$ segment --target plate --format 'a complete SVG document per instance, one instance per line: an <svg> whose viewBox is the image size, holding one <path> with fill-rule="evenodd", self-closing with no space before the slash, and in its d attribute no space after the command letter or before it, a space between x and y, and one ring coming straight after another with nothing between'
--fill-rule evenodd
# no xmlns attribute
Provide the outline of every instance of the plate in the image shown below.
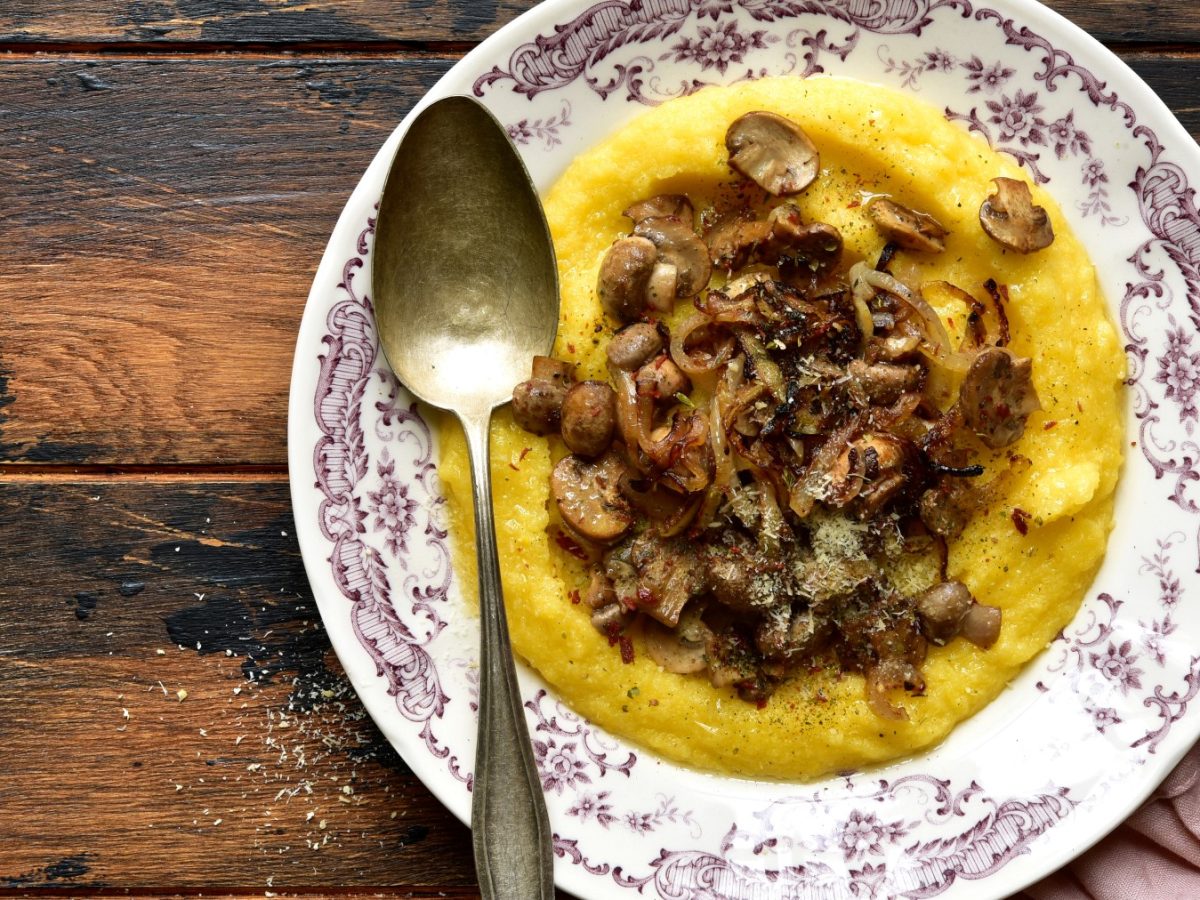
<svg viewBox="0 0 1200 900"><path fill-rule="evenodd" d="M765 783L706 775L668 763L579 719L528 669L519 676L553 829L557 884L580 897L732 898L1006 896L1065 863L1116 825L1142 801L1199 735L1200 605L1183 603L1199 589L1200 513L1193 486L1199 478L1200 315L1187 299L1200 295L1200 219L1190 178L1200 176L1200 150L1151 91L1115 57L1060 16L1026 0L610 0L546 0L467 54L417 106L450 94L474 94L505 124L540 188L546 190L574 156L650 105L708 86L769 75L845 75L910 91L1015 160L1053 193L1095 261L1128 353L1127 452L1108 557L1075 620L994 702L930 752L877 769L806 784ZM370 714L421 780L459 817L468 821L477 691L477 623L462 607L451 562L432 431L377 352L369 293L374 212L388 164L411 115L384 144L344 208L319 267L300 327L290 396L289 457L296 526L308 575L332 643Z"/></svg>

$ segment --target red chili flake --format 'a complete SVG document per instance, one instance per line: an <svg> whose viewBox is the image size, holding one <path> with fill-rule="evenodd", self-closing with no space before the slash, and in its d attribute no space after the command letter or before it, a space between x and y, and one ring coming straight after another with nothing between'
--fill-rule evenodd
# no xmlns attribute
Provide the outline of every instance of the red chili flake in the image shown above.
<svg viewBox="0 0 1200 900"><path fill-rule="evenodd" d="M557 531L555 538L556 543L566 552L583 561L587 561L588 555L584 549L574 540L568 535L561 531Z"/></svg>
<svg viewBox="0 0 1200 900"><path fill-rule="evenodd" d="M572 355L576 354L576 348L573 342L568 342L567 347L568 353Z"/></svg>
<svg viewBox="0 0 1200 900"><path fill-rule="evenodd" d="M578 589L575 589L570 592L569 596L571 603L577 605L581 602L581 598L580 593Z"/></svg>
<svg viewBox="0 0 1200 900"><path fill-rule="evenodd" d="M652 592L646 586L639 586L637 589L637 603L642 606L653 606L656 602Z"/></svg>
<svg viewBox="0 0 1200 900"><path fill-rule="evenodd" d="M651 699L647 702L649 706L655 707L659 705L659 699Z"/></svg>
<svg viewBox="0 0 1200 900"><path fill-rule="evenodd" d="M519 465L531 451L532 447L524 447L521 452L516 462L517 463L510 462L509 465L514 471L519 471Z"/></svg>
<svg viewBox="0 0 1200 900"><path fill-rule="evenodd" d="M855 209L861 207L861 198L852 201L845 207L848 209Z"/></svg>
<svg viewBox="0 0 1200 900"><path fill-rule="evenodd" d="M1043 429L1048 431L1056 427L1058 423L1057 420L1050 420L1043 424Z"/></svg>
<svg viewBox="0 0 1200 900"><path fill-rule="evenodd" d="M1023 536L1028 533L1028 523L1033 517L1028 513L1019 508L1014 508L1011 515L1011 518L1018 532Z"/></svg>
<svg viewBox="0 0 1200 900"><path fill-rule="evenodd" d="M624 664L631 664L635 657L632 642L629 636L623 634L618 638L618 642L620 649L621 659Z"/></svg>

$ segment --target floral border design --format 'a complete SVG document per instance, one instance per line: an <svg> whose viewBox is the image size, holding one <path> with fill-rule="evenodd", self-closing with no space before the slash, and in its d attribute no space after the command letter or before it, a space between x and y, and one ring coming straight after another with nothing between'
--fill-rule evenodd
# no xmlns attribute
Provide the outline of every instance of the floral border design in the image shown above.
<svg viewBox="0 0 1200 900"><path fill-rule="evenodd" d="M1158 137L1106 85L1064 51L997 11L957 0L608 0L514 51L505 70L497 66L474 82L477 96L504 81L529 100L582 79L603 101L624 87L626 102L655 103L704 86L700 78L672 87L654 82L650 56L613 63L607 75L597 74L620 47L677 41L659 56L728 78L752 78L766 72L736 69L754 52L782 39L803 56L791 55L791 73L807 75L823 71L823 54L845 60L860 44L860 34L920 35L938 10L997 25L1009 46L1040 55L1042 70L1032 75L1049 95L1072 76L1094 107L1113 110L1151 155L1132 183L1141 217L1153 235L1129 259L1143 280L1128 284L1120 308L1143 453L1157 477L1175 476L1170 500L1186 513L1200 513L1186 489L1200 477L1200 446L1191 440L1200 378L1200 353L1192 350L1200 309L1191 299L1200 293L1200 215L1186 173L1168 159ZM437 491L427 428L412 407L403 407L388 373L372 371L375 351L369 299L355 295L352 278L368 252L369 222L338 287L345 295L330 313L315 407L321 437L314 458L323 532L334 546L329 561L342 594L354 604L353 626L405 718L419 725L423 743L461 782L471 783L434 731L448 701L427 646L444 625L437 612L451 581L444 532L436 523ZM839 820L832 854L807 864L772 866L766 861L784 845L733 823L715 851L662 849L641 875L588 859L576 838L555 835L554 853L615 885L670 897L808 896L818 891L867 896L902 890L905 896L926 897L942 893L959 880L993 875L1069 814L1077 802L1064 790L996 801L974 782L959 791L924 774L881 785ZM925 74L958 69L985 102L965 112L944 111L1022 163L1036 180L1047 181L1036 147L1079 158L1088 196L1079 210L1108 226L1127 222L1111 210L1108 175L1070 113L1048 123L1038 91L1005 92L1006 66L935 52L910 60L883 55L879 59L913 88ZM547 714L545 692L529 702L543 786L557 795L576 789L576 803L566 813L582 821L646 834L667 824L692 826L694 840L702 836L701 824L671 796L659 795L654 808L616 813L610 791L595 790L598 779L630 775L637 757L614 763L597 733L563 707ZM1142 573L1158 577L1164 616L1137 625L1118 620L1123 601L1103 593L1074 637L1059 636L1063 659L1050 670L1069 680L1088 670L1117 685L1124 694L1141 691L1150 661L1165 666L1157 641L1174 630L1169 608L1180 583L1170 565L1171 541L1145 560ZM1177 691L1156 683L1142 701L1160 720L1127 745L1154 754L1200 691L1200 657L1194 657ZM361 539L368 520L400 567L423 515L426 543L445 563L439 572L406 574L407 617L393 610L387 563ZM394 459L382 454L370 470L358 417L374 378L388 398L377 403L376 436L393 445L410 441L421 448L414 456L417 492L396 483ZM845 38L798 28L781 38L763 29L741 30L719 20L736 9L759 23L818 14L848 27ZM566 100L558 114L520 120L509 129L514 142L553 148L573 119ZM885 804L919 787L930 824L948 825L948 835L916 841L918 823L863 803ZM1188 290L1186 322L1169 315L1166 351L1151 358L1150 319L1178 305L1165 271L1180 271ZM1176 406L1189 441L1158 435L1164 403ZM1087 708L1098 732L1123 725L1115 709ZM765 866L744 865L747 841L759 841L750 850ZM681 33L694 14L695 34ZM899 849L909 864L894 864ZM841 789L858 790L851 777Z"/></svg>
<svg viewBox="0 0 1200 900"><path fill-rule="evenodd" d="M375 221L370 218L357 239L357 254L344 264L338 290L344 296L329 311L314 405L315 419L321 435L314 450L315 485L322 495L319 518L321 532L333 545L328 559L335 583L352 606L351 623L356 636L375 663L378 676L385 678L400 715L421 726L420 737L431 754L444 760L454 776L469 783L447 745L436 736L434 726L449 701L426 645L446 626L436 608L445 601L451 581L447 532L438 522L437 511L442 502L437 484L431 432L412 405L398 405L399 388L389 369L376 370L377 343L370 299L357 293L354 279L369 252ZM402 569L409 569L405 559L410 533L418 530L439 564L426 572L406 574L402 584L416 622L405 621L398 613L385 559L362 540L370 514ZM386 389L386 399L377 402L376 436L394 446L412 445L414 451L406 463L413 473L412 482L400 483L394 475L395 459L385 452L376 462L377 490L370 490L372 480L361 418L369 387L376 381ZM416 492L423 494L424 503L417 502Z"/></svg>

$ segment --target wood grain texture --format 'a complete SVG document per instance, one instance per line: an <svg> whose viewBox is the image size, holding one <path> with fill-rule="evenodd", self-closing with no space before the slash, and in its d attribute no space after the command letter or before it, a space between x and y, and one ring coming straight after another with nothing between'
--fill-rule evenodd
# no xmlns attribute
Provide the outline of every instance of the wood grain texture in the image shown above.
<svg viewBox="0 0 1200 900"><path fill-rule="evenodd" d="M0 459L76 463L284 464L287 387L296 332L313 273L344 201L388 132L452 62L445 56L344 60L277 57L143 60L54 57L0 61L0 177L4 184L6 260L0 275Z"/></svg>
<svg viewBox="0 0 1200 900"><path fill-rule="evenodd" d="M9 589L0 590L0 830L0 890L45 888L224 889L254 892L335 885L456 888L469 897L474 883L467 831L422 787L368 719L335 659L308 590L293 534L286 483L181 485L90 482L83 484L9 484L0 497L0 575Z"/></svg>
<svg viewBox="0 0 1200 900"><path fill-rule="evenodd" d="M452 41L479 40L536 4L537 0L396 0L368 3L355 0L174 0L97 3L92 0L14 0L0 8L0 43L36 45L42 43L151 43L296 44L307 43L338 44L353 43L361 46L402 41Z"/></svg>
<svg viewBox="0 0 1200 900"><path fill-rule="evenodd" d="M188 42L255 44L351 43L362 46L400 41L456 41L481 39L536 4L536 0L397 0L367 4L354 0L172 0L150 3L137 0L98 4L90 0L19 0L5 4L0 13L0 42L18 46L45 43L144 43L165 44ZM1191 0L1044 0L1045 4L1104 42L1188 42L1200 40L1200 8Z"/></svg>

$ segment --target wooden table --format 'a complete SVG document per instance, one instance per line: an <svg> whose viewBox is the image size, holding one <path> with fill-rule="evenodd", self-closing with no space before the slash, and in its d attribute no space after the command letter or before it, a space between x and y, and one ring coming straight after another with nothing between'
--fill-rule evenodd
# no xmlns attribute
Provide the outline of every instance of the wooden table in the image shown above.
<svg viewBox="0 0 1200 900"><path fill-rule="evenodd" d="M106 890L150 896L339 892L454 898L476 896L468 833L422 786L371 723L340 670L310 595L294 536L287 484L285 429L289 372L296 332L311 277L341 205L382 140L427 88L476 42L535 3L530 0L162 0L0 0L0 206L5 224L0 297L0 894ZM1200 128L1200 8L1191 0L1055 0L1050 4L1112 47L1160 93L1194 135Z"/></svg>

